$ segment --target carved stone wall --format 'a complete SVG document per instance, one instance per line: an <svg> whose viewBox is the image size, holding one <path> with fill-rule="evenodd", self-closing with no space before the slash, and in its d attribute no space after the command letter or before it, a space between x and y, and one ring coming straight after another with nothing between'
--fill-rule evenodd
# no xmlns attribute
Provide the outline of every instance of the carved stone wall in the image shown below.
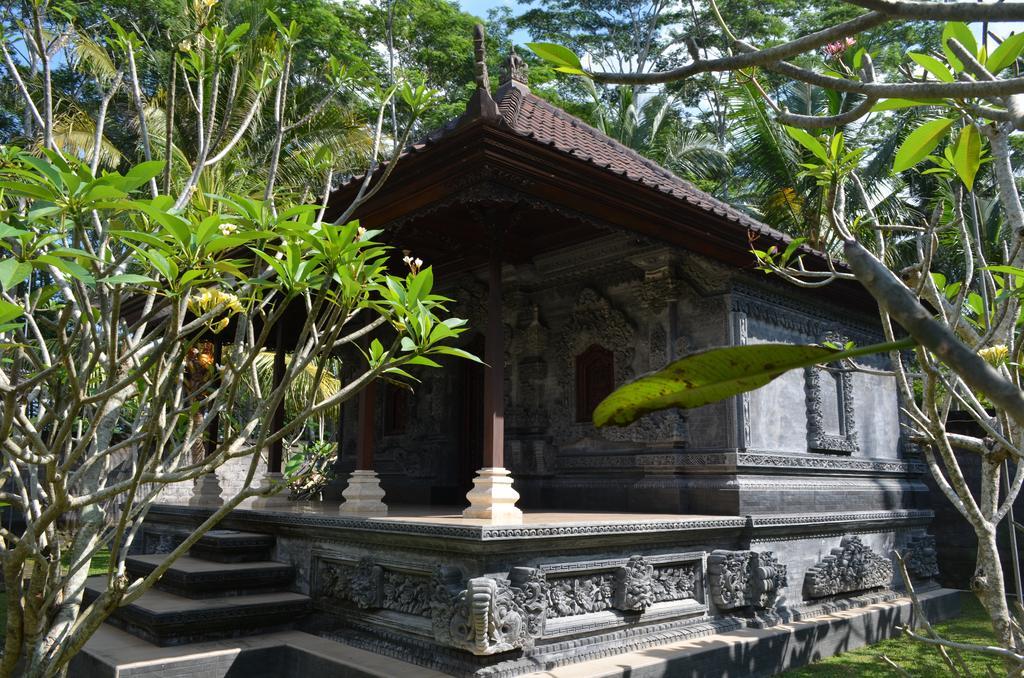
<svg viewBox="0 0 1024 678"><path fill-rule="evenodd" d="M890 586L893 579L893 565L889 559L876 553L856 536L842 538L839 548L835 548L816 565L808 570L805 577L805 592L808 598L818 598L882 587Z"/></svg>
<svg viewBox="0 0 1024 678"><path fill-rule="evenodd" d="M705 612L702 553L684 554L551 564L535 567L513 566L505 576L490 575L466 578L461 568L440 564L431 574L382 565L367 556L355 562L321 554L315 558L314 597L325 611L371 614L380 609L431 620L428 624L435 642L482 656L532 647L536 639L544 635L550 623L556 622L555 635L568 635L582 629L615 626L615 619L644 614L654 606L662 606L659 618L689 616ZM599 612L613 615L589 622L576 620L591 618Z"/></svg>
<svg viewBox="0 0 1024 678"><path fill-rule="evenodd" d="M935 537L931 535L924 535L913 538L908 544L903 555L905 564L909 573L914 577L920 579L929 579L940 575Z"/></svg>
<svg viewBox="0 0 1024 678"><path fill-rule="evenodd" d="M787 568L770 552L714 550L708 559L708 573L711 596L717 607L722 610L730 610L748 607L760 609L771 609L775 604L781 589L787 586Z"/></svg>

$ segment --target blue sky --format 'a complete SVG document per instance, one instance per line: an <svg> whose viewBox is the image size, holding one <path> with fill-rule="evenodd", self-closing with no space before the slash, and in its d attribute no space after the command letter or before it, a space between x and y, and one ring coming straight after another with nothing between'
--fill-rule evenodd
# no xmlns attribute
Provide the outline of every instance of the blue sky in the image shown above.
<svg viewBox="0 0 1024 678"><path fill-rule="evenodd" d="M514 9L518 4L513 0L458 0L458 3L463 10L483 18L487 18L488 11L492 8L504 5L508 5Z"/></svg>

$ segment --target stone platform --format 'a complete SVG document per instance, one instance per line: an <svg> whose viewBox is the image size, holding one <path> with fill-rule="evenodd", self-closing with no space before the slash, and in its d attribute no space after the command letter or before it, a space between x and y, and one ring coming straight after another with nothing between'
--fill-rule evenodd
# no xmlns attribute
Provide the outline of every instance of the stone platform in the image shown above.
<svg viewBox="0 0 1024 678"><path fill-rule="evenodd" d="M591 661L627 650L635 652L746 629L765 629L891 601L901 596L892 560L894 551L903 552L921 589L934 588L934 539L925 532L932 512L909 509L802 514L730 516L622 513L527 511L520 525L502 526L464 518L458 508L391 507L388 517L356 517L339 514L338 504L324 503L236 509L220 527L274 538L270 559L293 568L292 592L311 597L313 611L298 628L359 649L413 663L425 669L460 676L513 676ZM140 546L147 554L166 552L208 515L211 509L162 504L151 509Z"/></svg>
<svg viewBox="0 0 1024 678"><path fill-rule="evenodd" d="M540 668L523 675L535 678L711 678L768 676L896 635L896 626L910 623L913 611L906 597L765 629L744 628L731 632L660 645L651 649L630 651L550 669ZM110 626L103 626L74 661L71 674L79 678L163 678L186 675L208 678L296 678L315 675L321 678L440 678L451 675L298 631L277 632L250 638L214 641L174 647L158 647ZM932 622L958 615L960 592L940 589L920 594L921 602Z"/></svg>

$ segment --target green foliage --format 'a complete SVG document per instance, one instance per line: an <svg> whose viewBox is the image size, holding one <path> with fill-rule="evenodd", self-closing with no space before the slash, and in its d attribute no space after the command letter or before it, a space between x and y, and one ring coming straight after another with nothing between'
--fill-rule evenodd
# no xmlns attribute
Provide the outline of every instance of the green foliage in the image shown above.
<svg viewBox="0 0 1024 678"><path fill-rule="evenodd" d="M834 349L818 346L804 346L785 344L760 344L713 349L692 354L675 361L660 371L644 376L617 389L597 406L593 414L594 425L599 427L609 425L626 426L647 413L672 408L690 409L714 402L763 386L793 368L829 361L837 353Z"/></svg>
<svg viewBox="0 0 1024 678"><path fill-rule="evenodd" d="M805 667L788 671L780 675L780 678L899 678L902 674L882 660L882 656L887 657L914 678L927 678L950 675L949 669L939 654L930 646L905 637L894 637L829 658L817 661ZM993 636L989 617L975 596L967 591L961 594L961 616L933 625L936 631L941 637L954 642L987 645L992 645L997 642ZM973 652L961 652L971 676L1005 675L1005 666L997 656Z"/></svg>
<svg viewBox="0 0 1024 678"><path fill-rule="evenodd" d="M320 440L307 444L288 458L282 469L285 478L289 481L292 498L297 500L316 499L331 480L335 478L333 465L337 458L337 446L331 442Z"/></svg>
<svg viewBox="0 0 1024 678"><path fill-rule="evenodd" d="M941 141L955 121L947 118L941 118L929 121L920 126L909 135L900 147L896 155L893 167L893 172L902 172L912 167L925 158Z"/></svg>
<svg viewBox="0 0 1024 678"><path fill-rule="evenodd" d="M711 349L680 358L661 370L641 377L618 388L596 407L593 414L594 425L598 427L610 425L625 426L650 413L672 408L689 409L713 403L764 386L789 370L834 362L853 357L909 347L913 342L904 340L895 343L840 350L830 346L764 343Z"/></svg>

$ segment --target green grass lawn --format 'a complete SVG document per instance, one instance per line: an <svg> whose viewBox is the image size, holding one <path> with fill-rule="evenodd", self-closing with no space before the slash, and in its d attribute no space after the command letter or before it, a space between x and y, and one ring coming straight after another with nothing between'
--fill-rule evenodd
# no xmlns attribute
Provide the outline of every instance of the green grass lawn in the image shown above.
<svg viewBox="0 0 1024 678"><path fill-rule="evenodd" d="M899 673L882 661L881 655L885 655L913 676L928 677L950 675L949 670L934 647L905 638L894 638L826 659L799 669L791 670L781 675L785 678L858 676L856 677L899 677ZM972 643L992 643L991 625L986 614L974 595L965 592L961 597L963 614L959 617L934 626L941 636L949 640ZM961 653L973 676L987 676L989 666L998 674L1005 673L1000 660L990 656L976 653Z"/></svg>

